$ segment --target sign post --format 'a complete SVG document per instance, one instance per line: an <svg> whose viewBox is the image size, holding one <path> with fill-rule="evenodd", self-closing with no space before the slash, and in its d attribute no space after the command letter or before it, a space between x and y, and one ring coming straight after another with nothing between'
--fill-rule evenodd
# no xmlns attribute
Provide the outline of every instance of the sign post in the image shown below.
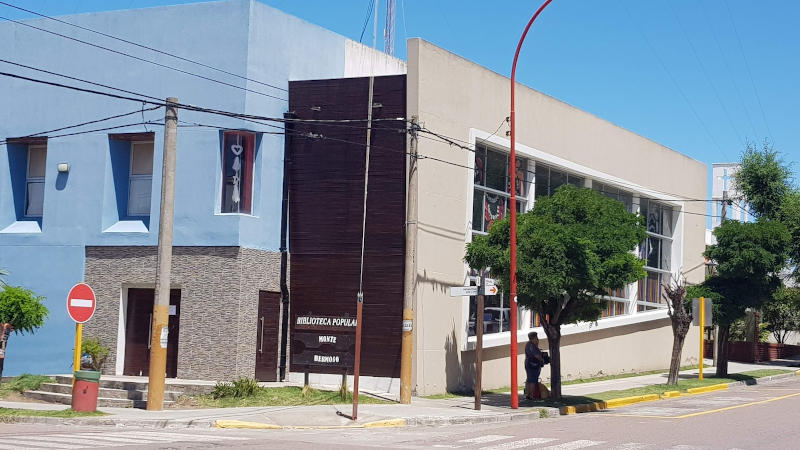
<svg viewBox="0 0 800 450"><path fill-rule="evenodd" d="M704 297L700 297L699 301L700 323L700 339L699 358L699 380L703 380L704 353L704 341L705 319L705 301Z"/></svg>
<svg viewBox="0 0 800 450"><path fill-rule="evenodd" d="M77 283L69 292L67 298L67 310L69 315L76 323L75 343L74 354L74 371L80 370L80 364L82 340L82 328L84 323L91 319L96 309L96 297L93 291L89 285L85 283ZM75 380L73 375L73 386Z"/></svg>

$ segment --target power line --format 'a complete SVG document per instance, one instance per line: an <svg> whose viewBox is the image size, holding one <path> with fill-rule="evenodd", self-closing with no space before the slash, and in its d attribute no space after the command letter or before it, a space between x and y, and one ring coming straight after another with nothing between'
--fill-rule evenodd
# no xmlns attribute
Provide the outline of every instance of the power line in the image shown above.
<svg viewBox="0 0 800 450"><path fill-rule="evenodd" d="M58 138L72 136L94 133L104 131L129 127L148 124L153 125L163 125L163 123L150 121L148 122L138 122L115 126L82 131L62 134L50 136L42 136L49 140L54 138ZM0 141L0 145L5 145L9 144L9 139L5 139L7 140ZM140 111L136 111L137 113Z"/></svg>
<svg viewBox="0 0 800 450"><path fill-rule="evenodd" d="M626 12L627 12L631 22L636 23L637 29L645 42L662 68L668 76L681 96L684 100L707 135L712 142L718 149L720 153L724 153L722 148L710 132L708 128L681 87L659 55L652 44L649 39L635 20L627 5L625 5Z"/></svg>
<svg viewBox="0 0 800 450"><path fill-rule="evenodd" d="M374 7L374 1L372 0L368 0L368 6L366 15L360 36L359 41L360 44L362 42L365 31L370 18L372 15L372 11Z"/></svg>
<svg viewBox="0 0 800 450"><path fill-rule="evenodd" d="M67 39L100 49L113 53L131 58L140 61L188 75L223 85L282 101L289 101L286 99L275 96L215 79L177 68L123 52L59 33L25 23L2 16L0 16L1 19Z"/></svg>
<svg viewBox="0 0 800 450"><path fill-rule="evenodd" d="M106 117L90 121L84 122L77 124L66 126L59 128L35 133L26 135L21 137L22 138L37 137L35 136L43 135L56 132L79 127L104 121L110 120L144 112L145 111L150 111L161 108L159 106L155 106L147 109L137 110L130 112Z"/></svg>
<svg viewBox="0 0 800 450"><path fill-rule="evenodd" d="M283 91L288 92L288 90L274 85L256 80L206 64L184 57L135 42L86 27L75 24L34 11L23 8L6 2L0 1L1 4L60 23L116 40L184 61L188 62L229 75L248 81L266 86Z"/></svg>
<svg viewBox="0 0 800 450"><path fill-rule="evenodd" d="M735 33L739 46L752 87L757 99L761 114L771 140L774 144L774 137L773 137L767 120L760 97L757 90L743 46L736 24L727 1L723 0Z"/></svg>

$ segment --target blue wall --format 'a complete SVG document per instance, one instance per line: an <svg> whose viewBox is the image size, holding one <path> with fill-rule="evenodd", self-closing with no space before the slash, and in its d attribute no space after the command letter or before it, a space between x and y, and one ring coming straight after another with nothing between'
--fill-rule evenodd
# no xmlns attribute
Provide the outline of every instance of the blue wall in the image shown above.
<svg viewBox="0 0 800 450"><path fill-rule="evenodd" d="M9 270L8 284L25 286L46 297L51 314L46 327L33 336L12 336L4 374L70 372L73 329L63 306L69 288L84 277L84 245L157 245L163 129L157 125L137 126L48 140L43 221L40 233L0 233L0 267ZM246 0L228 1L76 15L63 18L69 22L125 38L287 89L289 79L335 78L343 76L345 38L264 5ZM41 19L29 23L123 51L167 65L278 97L272 98L221 85L94 48L11 23L0 23L0 35L5 59L160 98L177 97L180 102L204 107L280 118L286 110L288 93ZM239 246L277 251L279 246L281 194L284 138L280 135L263 134L257 143L253 215L219 215L221 191L220 130L186 125L193 123L256 131L279 131L269 126L221 116L179 110L174 237L175 246ZM141 104L0 77L0 96L3 100L0 138L21 136L144 108ZM126 214L116 179L128 165L109 141L108 133L126 133L155 131L155 147L150 221L148 232L103 232ZM10 177L15 159L14 146L0 146L0 152L12 152L0 157L0 231L19 218ZM67 132L122 125L146 120L163 122L164 108L91 125ZM74 85L80 83L1 63L2 71ZM69 174L57 174L56 163L69 162Z"/></svg>

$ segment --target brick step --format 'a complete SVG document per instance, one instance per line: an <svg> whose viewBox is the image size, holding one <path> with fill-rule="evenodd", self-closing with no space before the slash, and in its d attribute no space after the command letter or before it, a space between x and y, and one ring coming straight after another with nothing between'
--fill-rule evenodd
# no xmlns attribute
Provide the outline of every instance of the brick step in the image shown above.
<svg viewBox="0 0 800 450"><path fill-rule="evenodd" d="M54 392L38 391L27 391L22 395L27 398L45 401L51 403L58 403L70 405L72 398L71 394L67 394ZM99 397L97 405L99 407L143 408L146 407L146 401L114 398L105 398ZM164 401L165 406L174 403L171 401Z"/></svg>
<svg viewBox="0 0 800 450"><path fill-rule="evenodd" d="M100 387L98 391L98 397L101 398L126 399L126 400L143 401L147 400L147 391L114 389ZM39 386L39 391L66 394L72 395L72 384L46 383ZM164 400L175 401L183 394L179 392L169 391L164 391Z"/></svg>
<svg viewBox="0 0 800 450"><path fill-rule="evenodd" d="M204 384L196 384L170 383L168 379L165 385L165 389L169 391L187 395L195 395L212 393L214 385ZM148 382L113 380L100 378L100 388L113 389L128 391L141 391L146 392L148 388ZM68 376L59 375L54 377L58 384L72 384L72 377Z"/></svg>

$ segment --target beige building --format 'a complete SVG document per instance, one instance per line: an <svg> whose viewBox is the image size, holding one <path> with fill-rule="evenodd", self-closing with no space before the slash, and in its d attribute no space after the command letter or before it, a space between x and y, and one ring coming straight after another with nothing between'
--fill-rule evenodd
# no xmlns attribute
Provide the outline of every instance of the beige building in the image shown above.
<svg viewBox="0 0 800 450"><path fill-rule="evenodd" d="M690 282L702 281L706 202L688 201L707 197L707 168L704 164L528 87L521 86L516 90L517 150L526 179L518 200L520 210L529 210L537 199L565 183L592 188L624 202L630 210L647 216L648 237L638 251L647 262L648 278L610 294L604 317L596 322L563 326L562 368L564 379L663 368L669 365L672 333L659 285L682 271ZM419 218L417 283L414 301L414 386L418 396L473 386L475 298L449 296L448 287L475 283L463 260L465 245L508 211L508 163L509 141L502 123L510 111L509 79L422 40L408 40L408 117L417 116L422 126L471 149L465 150L424 132L418 142L419 153L430 158L419 160ZM486 389L509 385L509 362L508 297L503 295L487 298L483 383ZM532 314L521 309L516 339L519 344L519 380L524 380L524 346L529 330L544 331L532 325ZM682 355L685 363L697 363L699 330L692 328ZM550 377L546 366L542 378Z"/></svg>

